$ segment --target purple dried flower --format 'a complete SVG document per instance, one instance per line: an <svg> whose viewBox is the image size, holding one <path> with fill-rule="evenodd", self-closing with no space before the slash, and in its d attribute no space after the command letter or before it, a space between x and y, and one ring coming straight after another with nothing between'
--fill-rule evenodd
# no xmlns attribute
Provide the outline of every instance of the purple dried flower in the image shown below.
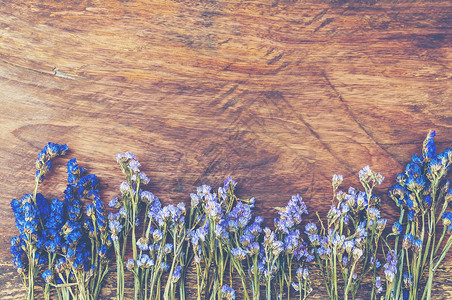
<svg viewBox="0 0 452 300"><path fill-rule="evenodd" d="M258 216L256 217L254 222L258 224L261 224L264 220L264 218L262 216Z"/></svg>
<svg viewBox="0 0 452 300"><path fill-rule="evenodd" d="M374 220L378 220L376 219L380 218L380 210L374 207L370 207L368 210L368 213L369 219Z"/></svg>
<svg viewBox="0 0 452 300"><path fill-rule="evenodd" d="M154 265L154 261L146 254L142 254L140 258L137 262L138 267L144 268L146 269L150 268Z"/></svg>
<svg viewBox="0 0 452 300"><path fill-rule="evenodd" d="M239 247L237 248L233 248L231 251L231 253L234 257L236 259L239 261L241 261L245 259L247 254L247 251Z"/></svg>
<svg viewBox="0 0 452 300"><path fill-rule="evenodd" d="M148 191L142 191L140 194L140 196L141 200L147 204L152 205L156 198L153 193L152 193Z"/></svg>
<svg viewBox="0 0 452 300"><path fill-rule="evenodd" d="M343 243L343 247L347 252L349 254L351 253L355 245L354 240L348 240Z"/></svg>
<svg viewBox="0 0 452 300"><path fill-rule="evenodd" d="M254 235L250 234L244 234L244 235L240 237L240 243L241 243L243 247L247 247L250 243L254 241L255 237Z"/></svg>
<svg viewBox="0 0 452 300"><path fill-rule="evenodd" d="M258 236L262 231L262 229L259 224L255 221L254 223L245 228L244 233L247 234L252 234L254 236Z"/></svg>
<svg viewBox="0 0 452 300"><path fill-rule="evenodd" d="M154 230L152 235L153 235L154 242L157 242L161 240L163 236L162 230L161 232L159 229L156 229Z"/></svg>
<svg viewBox="0 0 452 300"><path fill-rule="evenodd" d="M363 250L359 248L355 247L352 252L354 261L356 262L361 258L363 254Z"/></svg>
<svg viewBox="0 0 452 300"><path fill-rule="evenodd" d="M131 160L129 163L129 167L132 171L136 173L140 172L139 167L141 167L141 165L138 161L134 160Z"/></svg>
<svg viewBox="0 0 452 300"><path fill-rule="evenodd" d="M257 242L252 242L248 247L247 249L251 256L252 255L256 255L260 253L260 244Z"/></svg>
<svg viewBox="0 0 452 300"><path fill-rule="evenodd" d="M381 281L381 277L379 276L376 277L375 286L376 290L377 294L378 294L382 293L383 289Z"/></svg>
<svg viewBox="0 0 452 300"><path fill-rule="evenodd" d="M136 244L141 251L145 251L149 249L149 240L147 238L141 237L137 242Z"/></svg>
<svg viewBox="0 0 452 300"><path fill-rule="evenodd" d="M116 196L115 198L111 199L108 204L109 207L111 208L115 208L116 206L116 209L119 202L119 200Z"/></svg>
<svg viewBox="0 0 452 300"><path fill-rule="evenodd" d="M293 254L296 249L299 246L300 232L297 230L293 231L290 231L286 236L284 239L285 253L288 254Z"/></svg>
<svg viewBox="0 0 452 300"><path fill-rule="evenodd" d="M172 275L172 278L171 279L172 283L177 283L181 277L181 272L182 268L181 266L177 266L174 271Z"/></svg>
<svg viewBox="0 0 452 300"><path fill-rule="evenodd" d="M392 282L394 279L395 275L397 272L397 262L398 264L397 256L394 250L392 250L388 252L386 258L386 262L384 266L383 266L385 271L384 271L386 279L388 282Z"/></svg>
<svg viewBox="0 0 452 300"><path fill-rule="evenodd" d="M302 220L302 214L308 214L306 205L299 194L292 196L291 201L290 199L287 205L277 213L280 215L280 218L275 218L274 223L277 231L287 234L294 226L300 224Z"/></svg>
<svg viewBox="0 0 452 300"><path fill-rule="evenodd" d="M221 207L220 203L219 203L215 201L208 201L205 206L206 214L211 218L217 223L220 221L223 215L223 211Z"/></svg>
<svg viewBox="0 0 452 300"><path fill-rule="evenodd" d="M343 180L343 176L342 175L338 175L334 174L332 178L332 185L334 189L337 189L341 184Z"/></svg>
<svg viewBox="0 0 452 300"><path fill-rule="evenodd" d="M132 271L134 268L135 263L133 258L131 258L127 261L126 266L126 268L130 271Z"/></svg>
<svg viewBox="0 0 452 300"><path fill-rule="evenodd" d="M113 241L119 240L118 239L118 235L121 231L123 227L118 220L110 220L109 222L109 226L111 233L111 237Z"/></svg>
<svg viewBox="0 0 452 300"><path fill-rule="evenodd" d="M129 186L127 182L122 182L120 186L120 190L122 194L127 194L129 191Z"/></svg>

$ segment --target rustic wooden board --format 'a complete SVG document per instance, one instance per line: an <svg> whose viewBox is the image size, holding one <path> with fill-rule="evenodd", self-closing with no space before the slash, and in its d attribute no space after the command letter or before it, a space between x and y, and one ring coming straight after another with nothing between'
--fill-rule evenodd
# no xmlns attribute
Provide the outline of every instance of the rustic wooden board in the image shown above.
<svg viewBox="0 0 452 300"><path fill-rule="evenodd" d="M439 150L452 146L452 113L451 68L452 4L448 1L291 1L285 0L261 1L99 1L2 1L0 8L0 177L1 181L0 226L0 299L14 299L24 294L10 262L9 239L15 232L9 203L11 199L31 191L36 154L48 141L67 143L80 164L101 178L104 200L115 196L122 180L114 159L116 153L129 150L136 154L152 181L148 188L166 203L188 201L188 194L203 182L216 187L230 174L239 182L239 194L244 197L254 196L257 200L257 213L271 219L275 214L274 206L283 206L292 194L301 193L311 212L326 214L331 195L330 180L334 173L345 175L345 185L357 185L357 171L367 164L388 177L377 193L384 195L411 155L418 152L428 129L437 129ZM64 188L64 160L59 160L55 171L41 190L51 197L60 197ZM452 288L449 277L452 261L449 257L436 282L434 294L436 299L452 299ZM396 209L388 202L383 214L393 222ZM321 299L326 296L319 283L312 298ZM103 294L106 299L115 283L111 277Z"/></svg>

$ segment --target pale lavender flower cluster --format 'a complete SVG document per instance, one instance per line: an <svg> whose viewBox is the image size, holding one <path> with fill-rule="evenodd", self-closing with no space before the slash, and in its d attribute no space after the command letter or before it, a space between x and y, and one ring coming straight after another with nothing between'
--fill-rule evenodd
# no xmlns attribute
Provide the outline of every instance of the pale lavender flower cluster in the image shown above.
<svg viewBox="0 0 452 300"><path fill-rule="evenodd" d="M175 287L180 281L181 275L181 261L186 254L182 251L187 235L187 231L185 223L186 208L184 203L163 206L158 198L153 193L140 189L144 185L149 183L149 178L140 170L141 164L136 160L136 156L129 152L117 154L116 158L125 176L125 181L120 185L121 199L115 198L110 201L109 206L120 210L118 213L109 213L109 227L116 254L118 260L122 260L126 249L126 245L119 247L119 242L126 243L128 236L132 235L133 258L129 259L126 264L127 269L133 272L135 280L135 299L139 298L146 299L156 297L159 293L161 281L157 279L165 272L170 272L165 287L164 297L168 298L175 293ZM124 293L122 264L118 264L118 297L122 298ZM142 224L141 236L137 236L136 228ZM144 209L144 217L141 223L138 217Z"/></svg>
<svg viewBox="0 0 452 300"><path fill-rule="evenodd" d="M327 227L318 232L317 225L310 223L306 225L305 232L308 236L310 248L314 250L317 257L326 282L326 287L330 295L336 295L332 287L338 285L339 272L346 275L343 282L345 298L351 293L354 298L362 279L358 274L380 268L380 261L376 259L378 248L381 243L381 236L388 220L381 217L381 213L378 207L380 200L373 193L374 186L382 183L384 176L371 170L368 165L359 172L359 177L363 187L362 191L350 187L346 193L337 189L344 178L338 174L333 176L332 183L334 194L333 203L337 200L337 204L332 205L327 215ZM381 292L381 278L375 286L377 292Z"/></svg>
<svg viewBox="0 0 452 300"><path fill-rule="evenodd" d="M300 195L296 194L298 195L293 196L286 207L277 213L280 215L280 218L275 218L274 223L277 231L288 234L291 229L302 222L302 214L308 214L308 211L306 205L303 201Z"/></svg>
<svg viewBox="0 0 452 300"><path fill-rule="evenodd" d="M269 288L268 293L272 293L270 286L275 283L284 285L280 288L285 290L285 286L291 287L292 279L284 275L287 269L295 269L314 258L313 252L310 252L300 232L296 227L302 222L302 215L307 213L307 208L299 195L293 196L286 206L279 211L280 218L275 219L275 227L280 229L273 232L268 226L264 230L261 225L264 220L261 216L253 216L254 198L246 200L238 199L235 193L236 182L228 177L222 187L218 188L218 193L213 192L210 186L204 185L197 188L196 194L191 194L191 219L200 221L198 226L188 234L193 253L193 258L196 265L198 278L205 278L198 287L198 293L200 294L209 278L222 278L227 269L224 263L224 257L228 256L232 265L242 281L243 288L245 292L245 299L249 298L246 288L248 276L251 280L251 290L253 299L260 299L260 285L264 282ZM310 290L310 282L306 281L300 290L307 294ZM210 293L219 293L214 288ZM282 280L274 280L279 276ZM213 263L215 268L209 268Z"/></svg>
<svg viewBox="0 0 452 300"><path fill-rule="evenodd" d="M359 171L359 178L361 182L370 183L372 182L373 185L377 185L375 184L381 185L385 177L382 174L372 171L368 165L363 168L363 169Z"/></svg>
<svg viewBox="0 0 452 300"><path fill-rule="evenodd" d="M386 262L383 267L384 267L384 272L386 280L390 283L392 283L397 272L397 264L398 262L396 252L393 250L387 252Z"/></svg>

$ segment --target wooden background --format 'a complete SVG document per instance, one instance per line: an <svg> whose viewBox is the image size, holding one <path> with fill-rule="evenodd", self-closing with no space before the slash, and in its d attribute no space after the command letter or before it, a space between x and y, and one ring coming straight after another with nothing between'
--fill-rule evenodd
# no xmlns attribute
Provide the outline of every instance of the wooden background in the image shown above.
<svg viewBox="0 0 452 300"><path fill-rule="evenodd" d="M377 192L385 198L384 214L392 224L396 210L385 196L387 189L414 153L418 153L428 129L436 129L439 151L452 146L452 93L451 89L452 45L452 3L448 1L367 1L217 0L195 1L76 0L2 1L0 5L0 196L0 299L13 299L24 295L9 252L10 238L16 231L10 206L10 200L32 191L35 156L48 141L67 143L71 150L68 157L78 157L79 164L100 177L105 201L115 196L122 178L114 158L117 152L131 151L137 155L151 181L149 188L166 203L188 202L190 192L203 183L217 187L229 175L239 182L239 194L244 197L254 196L257 200L257 213L269 218L275 217L274 206L283 206L292 195L300 192L308 206L313 221L315 211L326 214L331 197L330 180L333 174L344 174L345 185L358 185L357 172L367 164L387 177ZM61 159L41 190L49 197L62 197L65 160ZM450 256L439 273L434 288L434 299L452 299L452 284L448 281L452 260ZM318 278L312 298L324 299L326 295ZM111 277L102 297L108 299L113 282Z"/></svg>

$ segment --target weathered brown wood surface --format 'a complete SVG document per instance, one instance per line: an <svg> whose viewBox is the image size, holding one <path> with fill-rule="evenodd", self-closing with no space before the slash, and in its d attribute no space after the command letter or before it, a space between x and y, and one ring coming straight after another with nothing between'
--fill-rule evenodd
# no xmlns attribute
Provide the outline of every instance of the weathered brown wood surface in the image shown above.
<svg viewBox="0 0 452 300"><path fill-rule="evenodd" d="M67 143L71 150L69 156L78 158L80 164L100 177L105 201L115 196L122 178L114 159L116 153L129 150L135 153L152 181L148 188L166 203L188 201L188 194L202 183L218 186L226 176L232 175L239 183L239 194L244 197L253 196L257 198L257 213L269 218L275 215L274 206L283 206L292 194L301 193L310 211L326 215L330 201L330 178L336 173L345 175L345 185L357 185L357 171L367 164L388 177L378 192L382 196L413 153L417 153L428 129L437 129L439 150L452 146L452 93L451 89L452 45L452 5L450 1L305 1L265 0L235 1L218 0L200 1L48 1L0 1L0 183L0 299L15 299L24 294L11 262L9 239L15 232L9 201L31 191L36 154L48 141ZM439 271L434 288L434 299L452 299L450 275L452 260L449 255L444 268ZM48 196L60 197L64 189L63 160L59 160L55 171L42 190ZM383 214L394 222L395 208L386 201ZM324 291L318 279L312 298L325 299ZM111 276L102 297L108 299L115 281Z"/></svg>

